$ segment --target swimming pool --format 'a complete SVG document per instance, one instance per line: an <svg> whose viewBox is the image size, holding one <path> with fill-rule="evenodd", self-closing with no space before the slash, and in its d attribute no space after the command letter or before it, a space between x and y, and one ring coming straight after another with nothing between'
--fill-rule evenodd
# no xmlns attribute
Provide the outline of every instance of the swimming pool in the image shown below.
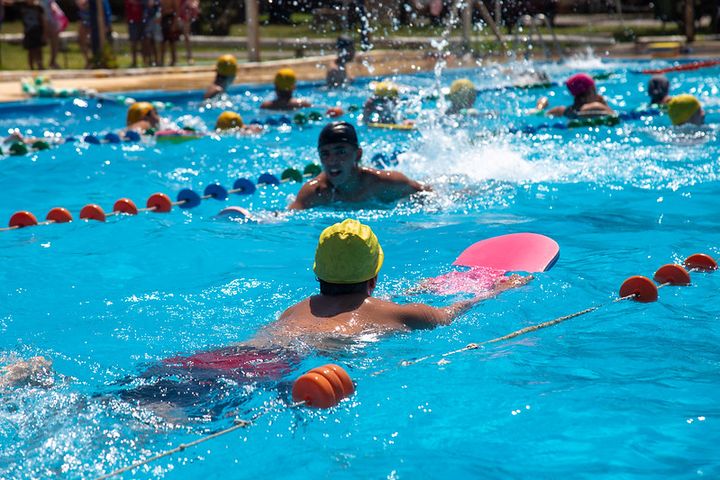
<svg viewBox="0 0 720 480"><path fill-rule="evenodd" d="M511 132L546 121L519 115L541 94L550 93L555 104L570 102L563 89L487 91L475 103L487 116L459 125L437 119L435 101L419 101L436 86L467 75L481 88L511 81L504 72L492 69L420 74L396 79L410 88L404 96L420 121L415 133L359 129L366 161L380 154L408 175L433 184L435 193L422 200L390 206L368 205L358 210L320 209L276 217L300 187L290 182L222 202L207 200L195 209L48 226L1 232L0 356L7 358L50 357L60 375L51 389L25 388L0 396L0 476L6 478L91 478L230 425L235 412L242 418L267 410L253 425L139 469L138 478L249 478L253 477L424 478L473 476L487 478L683 478L720 476L718 309L714 301L720 282L717 274L693 274L693 286L661 289L658 303L623 302L541 331L449 358L449 363L426 362L402 368L400 361L448 351L611 300L626 277L637 274L651 276L658 267L696 252L720 254L718 112L719 67L671 74L672 92L694 92L704 102L710 127L699 132L674 132L665 116L649 116L608 127ZM371 337L309 355L286 380L329 361L344 365L357 385L357 394L332 410L287 409L286 386L228 387L234 407L174 427L115 399L119 381L162 359L242 341L317 288L311 268L316 241L323 228L349 215L373 226L386 254L377 295L392 297L425 278L447 272L456 255L475 240L526 230L552 236L561 246L560 262L527 286L478 305L451 326L379 339ZM214 181L229 187L239 177L252 178L317 161L315 145L322 121L302 126L273 126L261 137L209 137L176 145L72 143L29 155L0 158L0 217L5 223L16 210L30 210L41 218L51 207L64 206L76 216L83 204L98 203L108 211L116 199L129 196L141 206L149 195L160 190L173 197L182 188L201 190ZM32 103L43 110L4 107L0 126L39 136L46 130L72 136L118 130L124 121L123 105L71 101ZM614 74L598 85L619 110L631 110L645 101L647 76L632 72L665 62L604 61L585 57L557 65L537 65L559 81L576 70ZM145 93L137 96L173 102L161 115L176 120L188 114L211 126L224 105L204 105L197 94ZM368 93L367 82L359 82L346 92L324 92L309 83L299 91L320 105L357 105ZM229 100L247 121L269 88L235 87ZM256 223L219 222L214 215L227 204L246 206L261 219ZM422 295L397 299L444 305L450 298Z"/></svg>

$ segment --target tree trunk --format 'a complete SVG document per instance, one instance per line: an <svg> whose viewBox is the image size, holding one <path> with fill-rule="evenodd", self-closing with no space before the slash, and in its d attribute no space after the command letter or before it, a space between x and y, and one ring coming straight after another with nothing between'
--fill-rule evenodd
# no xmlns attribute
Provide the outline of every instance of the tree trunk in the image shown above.
<svg viewBox="0 0 720 480"><path fill-rule="evenodd" d="M694 0L685 0L685 33L687 42L690 43L694 42L695 38L695 25L694 4Z"/></svg>

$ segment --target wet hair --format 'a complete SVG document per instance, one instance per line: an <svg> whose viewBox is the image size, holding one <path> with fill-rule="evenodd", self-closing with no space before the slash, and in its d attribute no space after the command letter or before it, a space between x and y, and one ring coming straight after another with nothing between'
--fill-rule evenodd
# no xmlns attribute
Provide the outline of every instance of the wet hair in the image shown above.
<svg viewBox="0 0 720 480"><path fill-rule="evenodd" d="M320 291L322 295L334 296L359 293L367 293L368 280L362 282L349 284L341 284L331 283L318 279L320 286Z"/></svg>
<svg viewBox="0 0 720 480"><path fill-rule="evenodd" d="M325 126L321 132L318 139L318 148L328 144L337 143L348 143L358 148L359 145L355 128L350 123L343 121L339 121L337 122L333 122Z"/></svg>
<svg viewBox="0 0 720 480"><path fill-rule="evenodd" d="M668 96L669 92L669 81L665 76L661 75L655 75L649 80L648 87L648 93L653 103L657 103L661 101Z"/></svg>

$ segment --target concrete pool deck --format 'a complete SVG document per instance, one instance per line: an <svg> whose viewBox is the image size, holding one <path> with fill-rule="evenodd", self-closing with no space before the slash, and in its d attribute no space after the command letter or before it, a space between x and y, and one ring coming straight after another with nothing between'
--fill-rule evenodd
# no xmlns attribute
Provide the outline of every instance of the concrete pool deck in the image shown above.
<svg viewBox="0 0 720 480"><path fill-rule="evenodd" d="M173 91L205 89L214 79L214 65L123 69L21 71L0 71L0 102L12 102L29 98L21 89L20 79L40 75L52 80L53 87L71 89L75 88L90 89L105 93L112 92L126 92L142 90L160 90ZM438 57L425 51L411 50L375 50L367 53L359 53L353 63L348 66L350 77L380 76L433 70ZM292 67L300 80L323 80L334 59L334 55L326 55L259 62L239 63L236 83L271 83L277 70L283 67ZM653 58L636 43L616 43L597 55L601 57L614 57L648 59ZM672 58L682 58L686 56L720 56L720 42L715 39L693 43L691 52L686 55L677 55ZM478 65L471 57L463 58L450 55L445 58L447 68L473 67ZM493 61L503 61L496 57Z"/></svg>

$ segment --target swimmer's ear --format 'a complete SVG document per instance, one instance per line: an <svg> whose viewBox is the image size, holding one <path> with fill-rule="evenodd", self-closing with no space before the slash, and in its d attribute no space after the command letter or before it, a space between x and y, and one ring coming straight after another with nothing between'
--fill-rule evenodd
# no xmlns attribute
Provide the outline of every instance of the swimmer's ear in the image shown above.
<svg viewBox="0 0 720 480"><path fill-rule="evenodd" d="M369 280L367 285L368 289L368 295L372 295L373 292L376 287L377 283L378 276L376 275L375 277Z"/></svg>
<svg viewBox="0 0 720 480"><path fill-rule="evenodd" d="M362 152L362 148L358 147L357 149L356 156L356 163L360 163L363 151Z"/></svg>

